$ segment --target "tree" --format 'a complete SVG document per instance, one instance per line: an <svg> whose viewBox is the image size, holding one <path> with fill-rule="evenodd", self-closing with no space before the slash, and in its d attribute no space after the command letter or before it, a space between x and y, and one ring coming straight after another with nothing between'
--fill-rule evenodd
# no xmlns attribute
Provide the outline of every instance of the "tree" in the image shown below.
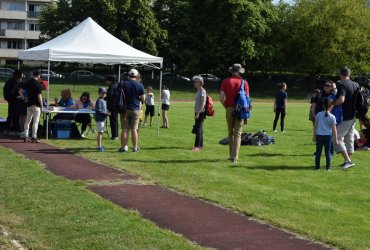
<svg viewBox="0 0 370 250"><path fill-rule="evenodd" d="M53 38L67 31L88 17L92 18L100 25L119 39L136 48L151 54L157 55L158 51L157 45L166 37L166 32L161 29L150 6L151 0L61 0L56 3L49 4L43 9L40 20L40 28L43 36L49 38Z"/></svg>
<svg viewBox="0 0 370 250"><path fill-rule="evenodd" d="M370 72L370 10L369 6L370 1L366 0L336 1L338 0L298 0L287 17L284 30L290 31L284 39L284 45L283 52L285 59L285 64L292 70L302 71L311 74L330 73L334 73L337 69L346 65L352 68L354 72Z"/></svg>

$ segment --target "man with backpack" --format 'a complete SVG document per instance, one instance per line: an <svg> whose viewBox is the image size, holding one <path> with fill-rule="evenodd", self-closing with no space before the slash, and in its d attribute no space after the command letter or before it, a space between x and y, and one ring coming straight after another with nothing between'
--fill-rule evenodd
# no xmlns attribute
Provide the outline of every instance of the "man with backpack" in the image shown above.
<svg viewBox="0 0 370 250"><path fill-rule="evenodd" d="M242 68L241 64L233 64L229 69L229 73L231 73L231 76L223 80L221 84L220 93L220 100L221 104L225 107L226 111L226 118L228 129L229 151L229 160L234 163L236 163L238 159L241 142L242 127L245 120L241 119L235 115L236 101L237 95L239 94L243 81L244 81L244 90L247 95L249 95L249 87L248 82L244 80L241 75L246 71Z"/></svg>
<svg viewBox="0 0 370 250"><path fill-rule="evenodd" d="M350 76L351 72L348 67L343 67L339 72L341 81L338 83L337 88L338 90L337 95L338 99L334 102L334 106L342 105L343 117L343 122L337 126L338 140L338 145L333 141L334 148L337 153L341 153L345 161L341 164L343 171L356 165L352 162L351 157L354 150L354 127L356 119L355 114L355 107L354 105L356 92L358 91L359 86L354 82L350 80Z"/></svg>
<svg viewBox="0 0 370 250"><path fill-rule="evenodd" d="M140 102L144 104L144 88L141 82L138 81L139 77L139 72L135 69L131 69L128 74L128 79L121 82L122 87L124 94L126 107L125 108L125 112L121 114L121 123L122 129L121 142L121 146L119 152L128 152L128 144L129 134L131 130L131 132L133 147L133 152L139 152L138 141L138 133L140 114Z"/></svg>
<svg viewBox="0 0 370 250"><path fill-rule="evenodd" d="M115 94L117 90L118 84L117 84L115 76L107 76L106 78L106 82L109 86L107 90L106 96L107 108L109 111L111 115L109 116L111 131L111 139L114 140L118 139L118 111L114 102Z"/></svg>

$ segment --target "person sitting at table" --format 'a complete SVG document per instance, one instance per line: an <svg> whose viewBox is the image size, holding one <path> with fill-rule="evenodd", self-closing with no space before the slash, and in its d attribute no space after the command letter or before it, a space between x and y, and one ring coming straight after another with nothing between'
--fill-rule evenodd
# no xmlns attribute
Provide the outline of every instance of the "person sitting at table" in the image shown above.
<svg viewBox="0 0 370 250"><path fill-rule="evenodd" d="M70 108L78 110L82 109L85 109L94 110L95 106L93 102L90 98L90 96L89 92L83 92L79 100L76 100L75 104ZM90 129L93 134L95 131L91 124L91 118L90 114L82 113L77 113L75 117L75 121L82 124L81 127L81 138L85 138L85 132L88 125Z"/></svg>
<svg viewBox="0 0 370 250"><path fill-rule="evenodd" d="M57 106L67 108L71 108L74 104L73 100L71 96L71 92L69 88L65 89L64 88L61 92L61 97L59 100L56 98L54 98L55 106ZM74 118L74 114L71 114L59 113L52 119L56 120L58 119L69 120L73 120Z"/></svg>

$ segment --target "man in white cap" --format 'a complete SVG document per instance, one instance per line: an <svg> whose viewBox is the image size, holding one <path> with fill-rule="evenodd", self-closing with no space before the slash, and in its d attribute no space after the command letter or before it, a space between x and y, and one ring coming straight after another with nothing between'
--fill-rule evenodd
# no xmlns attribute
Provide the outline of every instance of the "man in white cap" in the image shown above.
<svg viewBox="0 0 370 250"><path fill-rule="evenodd" d="M236 97L239 92L243 80L241 75L246 71L242 68L241 64L233 64L229 69L229 73L231 73L231 76L223 80L221 84L220 93L220 100L221 104L225 107L226 111L226 118L228 129L229 153L229 160L236 164L238 159L241 142L241 138L242 128L244 121L235 116L234 117L235 105ZM249 87L248 82L244 79L245 83L244 85L245 91L249 96Z"/></svg>
<svg viewBox="0 0 370 250"><path fill-rule="evenodd" d="M121 84L123 84L123 90L125 95L126 105L126 112L120 114L122 130L121 139L121 146L118 152L127 152L128 148L129 132L131 131L132 140L133 148L133 152L138 152L139 149L138 144L138 130L140 114L140 102L143 103L144 101L144 88L142 84L138 81L139 77L139 72L135 69L131 69L128 74L128 80L123 81Z"/></svg>

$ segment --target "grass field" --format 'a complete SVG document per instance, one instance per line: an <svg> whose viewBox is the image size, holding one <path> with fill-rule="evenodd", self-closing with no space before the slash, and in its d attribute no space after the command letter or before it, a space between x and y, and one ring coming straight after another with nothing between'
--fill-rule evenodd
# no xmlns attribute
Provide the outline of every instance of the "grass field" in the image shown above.
<svg viewBox="0 0 370 250"><path fill-rule="evenodd" d="M248 132L256 132L260 129L264 129L275 137L275 145L255 147L242 146L238 165L232 165L227 160L227 146L219 145L218 141L226 136L227 131L223 108L216 104L216 116L207 118L205 122L205 141L204 150L195 153L190 150L194 142L194 135L190 133L193 123L193 104L184 102L173 103L169 113L170 129L160 129L160 138L157 138L157 129L153 127L143 127L140 131L140 144L141 150L138 154L130 153L118 153L119 141L109 141L105 136L103 143L108 150L104 152L96 152L96 139L78 140L49 140L48 143L70 150L90 159L140 175L146 181L156 183L221 205L242 213L267 221L272 224L336 246L342 249L370 249L370 193L369 152L356 152L353 159L357 166L347 171L343 171L337 166L332 172L314 171L314 146L311 140L312 126L307 117L309 104L302 102L289 102L286 123L286 133L271 133L273 116L272 103L256 101L254 105L253 116L243 131ZM338 155L333 158L333 166L339 165L344 160Z"/></svg>

